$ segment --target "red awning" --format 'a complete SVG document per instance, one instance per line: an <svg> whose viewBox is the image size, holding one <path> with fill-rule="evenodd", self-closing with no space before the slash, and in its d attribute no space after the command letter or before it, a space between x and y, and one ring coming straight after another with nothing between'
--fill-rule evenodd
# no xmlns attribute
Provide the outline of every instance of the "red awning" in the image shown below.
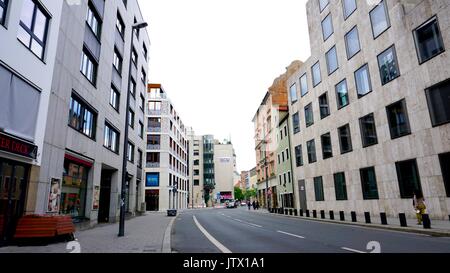
<svg viewBox="0 0 450 273"><path fill-rule="evenodd" d="M93 163L79 158L68 154L65 154L65 158L73 162L77 163L86 167L91 168L93 165Z"/></svg>

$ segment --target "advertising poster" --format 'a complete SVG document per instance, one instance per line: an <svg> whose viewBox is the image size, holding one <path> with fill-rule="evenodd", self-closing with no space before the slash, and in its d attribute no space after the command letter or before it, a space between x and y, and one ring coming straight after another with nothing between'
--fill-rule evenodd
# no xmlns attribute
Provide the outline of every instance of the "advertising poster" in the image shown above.
<svg viewBox="0 0 450 273"><path fill-rule="evenodd" d="M100 189L100 186L94 186L93 199L93 210L98 210L99 208Z"/></svg>
<svg viewBox="0 0 450 273"><path fill-rule="evenodd" d="M52 178L51 181L49 196L48 205L48 213L58 213L59 211L60 204L61 190L61 180L59 179Z"/></svg>

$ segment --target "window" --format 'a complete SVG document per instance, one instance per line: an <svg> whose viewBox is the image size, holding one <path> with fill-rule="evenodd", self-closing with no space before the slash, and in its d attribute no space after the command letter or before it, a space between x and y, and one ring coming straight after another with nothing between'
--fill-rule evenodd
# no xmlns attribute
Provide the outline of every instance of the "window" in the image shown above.
<svg viewBox="0 0 450 273"><path fill-rule="evenodd" d="M347 84L346 79L344 79L344 80L337 84L335 88L336 90L336 94L338 110L348 105L349 103L349 98Z"/></svg>
<svg viewBox="0 0 450 273"><path fill-rule="evenodd" d="M138 159L137 166L138 168L142 168L143 167L142 163L143 165L143 153L139 148L138 150Z"/></svg>
<svg viewBox="0 0 450 273"><path fill-rule="evenodd" d="M324 196L323 181L322 177L315 177L314 180L314 185L315 197L316 201L324 201Z"/></svg>
<svg viewBox="0 0 450 273"><path fill-rule="evenodd" d="M319 0L319 4L320 12L321 12L328 6L329 2L329 0Z"/></svg>
<svg viewBox="0 0 450 273"><path fill-rule="evenodd" d="M146 173L146 187L159 187L160 181L160 177L159 173Z"/></svg>
<svg viewBox="0 0 450 273"><path fill-rule="evenodd" d="M437 17L434 17L422 25L417 28L414 32L414 36L417 54L418 54L419 62L421 64L427 61L445 51L443 40L440 29Z"/></svg>
<svg viewBox="0 0 450 273"><path fill-rule="evenodd" d="M194 179L194 186L199 186L199 180L198 179Z"/></svg>
<svg viewBox="0 0 450 273"><path fill-rule="evenodd" d="M315 162L317 161L316 156L315 141L313 140L311 140L307 142L308 161L310 164Z"/></svg>
<svg viewBox="0 0 450 273"><path fill-rule="evenodd" d="M396 163L396 167L399 186L401 198L413 198L414 191L418 190L418 191L422 192L422 190L420 181L420 177L417 166L417 163L415 159L409 160Z"/></svg>
<svg viewBox="0 0 450 273"><path fill-rule="evenodd" d="M128 123L130 127L134 129L134 125L135 115L134 111L130 108L129 111L129 118Z"/></svg>
<svg viewBox="0 0 450 273"><path fill-rule="evenodd" d="M117 14L116 27L119 33L123 40L124 37L125 31L125 25L121 16L119 12Z"/></svg>
<svg viewBox="0 0 450 273"><path fill-rule="evenodd" d="M322 22L322 26L323 38L325 42L334 32L333 28L331 12Z"/></svg>
<svg viewBox="0 0 450 273"><path fill-rule="evenodd" d="M50 17L45 11L45 10L37 1L29 0L25 0L23 3L22 13L20 19L20 26L18 32L18 39L39 58L43 60L45 48Z"/></svg>
<svg viewBox="0 0 450 273"><path fill-rule="evenodd" d="M450 122L450 79L447 80L432 87L425 90L426 94L428 106L433 126L438 126Z"/></svg>
<svg viewBox="0 0 450 273"><path fill-rule="evenodd" d="M348 60L350 59L358 53L361 49L360 45L358 29L356 25L355 27L346 34L345 37L346 51Z"/></svg>
<svg viewBox="0 0 450 273"><path fill-rule="evenodd" d="M293 120L293 126L294 134L296 134L300 132L300 125L299 114L298 112L294 114L293 117L292 122Z"/></svg>
<svg viewBox="0 0 450 273"><path fill-rule="evenodd" d="M324 160L329 158L333 157L332 146L331 139L331 135L332 134L328 133L321 136L321 142L322 146L323 158Z"/></svg>
<svg viewBox="0 0 450 273"><path fill-rule="evenodd" d="M136 83L135 81L131 76L130 81L130 89L129 91L130 93L133 97L134 98L136 94Z"/></svg>
<svg viewBox="0 0 450 273"><path fill-rule="evenodd" d="M348 199L347 195L346 182L345 177L345 173L343 172L339 173L334 174L334 180L336 199L338 201L346 200Z"/></svg>
<svg viewBox="0 0 450 273"><path fill-rule="evenodd" d="M411 133L410 129L409 120L407 112L406 103L404 99L391 105L386 107L387 112L387 116L389 124L391 137L392 139L407 135Z"/></svg>
<svg viewBox="0 0 450 273"><path fill-rule="evenodd" d="M305 111L305 115L306 127L308 127L314 124L314 120L313 113L312 103L311 103L307 105L304 110Z"/></svg>
<svg viewBox="0 0 450 273"><path fill-rule="evenodd" d="M303 162L302 147L303 146L299 145L295 147L296 166L297 167L303 166Z"/></svg>
<svg viewBox="0 0 450 273"><path fill-rule="evenodd" d="M117 130L115 130L112 126L107 123L105 123L104 140L104 147L116 153L120 152L119 151L119 144L120 136Z"/></svg>
<svg viewBox="0 0 450 273"><path fill-rule="evenodd" d="M289 149L287 148L285 152L286 154L286 160L289 160Z"/></svg>
<svg viewBox="0 0 450 273"><path fill-rule="evenodd" d="M373 113L361 118L360 119L360 124L362 143L362 147L366 147L377 144L378 143L377 139L376 126L374 118L374 114Z"/></svg>
<svg viewBox="0 0 450 273"><path fill-rule="evenodd" d="M100 39L101 27L101 20L96 10L91 3L89 1L87 14L86 21L93 33L98 39Z"/></svg>
<svg viewBox="0 0 450 273"><path fill-rule="evenodd" d="M138 57L136 50L133 48L131 57L132 63L133 63L135 67L137 67Z"/></svg>
<svg viewBox="0 0 450 273"><path fill-rule="evenodd" d="M122 2L124 3L125 9L127 6L127 0L122 0Z"/></svg>
<svg viewBox="0 0 450 273"><path fill-rule="evenodd" d="M139 40L140 29L136 29L135 31L137 40ZM134 20L134 24L137 24L137 20L135 16Z"/></svg>
<svg viewBox="0 0 450 273"><path fill-rule="evenodd" d="M6 15L7 11L8 3L9 0L0 0L0 24L3 25L5 24Z"/></svg>
<svg viewBox="0 0 450 273"><path fill-rule="evenodd" d="M400 76L400 73L398 65L396 53L395 48L395 46L392 46L376 57L378 58L378 63L381 79L382 85L383 85L391 81Z"/></svg>
<svg viewBox="0 0 450 273"><path fill-rule="evenodd" d="M285 160L284 151L281 153L282 157L282 162L286 161Z"/></svg>
<svg viewBox="0 0 450 273"><path fill-rule="evenodd" d="M327 93L325 93L319 97L319 101L320 113L321 119L323 119L330 115L330 111L328 101Z"/></svg>
<svg viewBox="0 0 450 273"><path fill-rule="evenodd" d="M144 133L144 125L142 121L139 121L139 131L138 133L140 138L143 139Z"/></svg>
<svg viewBox="0 0 450 273"><path fill-rule="evenodd" d="M301 94L302 97L308 93L307 75L306 73L302 76L301 76L300 80L300 84Z"/></svg>
<svg viewBox="0 0 450 273"><path fill-rule="evenodd" d="M296 88L296 84L294 83L290 88L290 93L291 103L293 103L297 101L298 100Z"/></svg>
<svg viewBox="0 0 450 273"><path fill-rule="evenodd" d="M355 72L355 79L358 98L360 98L369 93L372 91L369 69L368 64L366 64L363 66Z"/></svg>
<svg viewBox="0 0 450 273"><path fill-rule="evenodd" d="M145 44L143 44L143 54L146 61L148 57L148 50Z"/></svg>
<svg viewBox="0 0 450 273"><path fill-rule="evenodd" d="M129 142L128 141L127 156L127 160L132 163L134 162L134 148L135 148L134 144L133 144Z"/></svg>
<svg viewBox="0 0 450 273"><path fill-rule="evenodd" d="M357 8L356 0L342 0L344 16L345 20L346 19L352 15L353 13Z"/></svg>
<svg viewBox="0 0 450 273"><path fill-rule="evenodd" d="M339 66L338 61L336 49L336 46L333 46L326 54L327 65L328 71L328 75L330 75L337 70Z"/></svg>
<svg viewBox="0 0 450 273"><path fill-rule="evenodd" d="M318 61L314 66L313 64L312 71L313 83L313 87L315 87L319 84L321 83L321 79L320 64Z"/></svg>
<svg viewBox="0 0 450 273"><path fill-rule="evenodd" d="M95 85L97 74L97 68L98 64L89 52L87 48L85 47L84 47L81 59L81 65L80 70L83 75L93 84Z"/></svg>
<svg viewBox="0 0 450 273"><path fill-rule="evenodd" d="M122 74L122 64L123 60L122 57L116 48L115 48L114 52L113 63L114 68L116 69L119 74Z"/></svg>
<svg viewBox="0 0 450 273"><path fill-rule="evenodd" d="M378 191L377 186L376 176L374 167L368 167L370 168L365 168L360 170L361 181L363 197L364 200L377 199L379 199Z"/></svg>
<svg viewBox="0 0 450 273"><path fill-rule="evenodd" d="M450 167L449 169L450 163L450 153L446 153L444 154L440 154L439 156L440 164L442 172L444 184L446 192L447 197L450 197Z"/></svg>
<svg viewBox="0 0 450 273"><path fill-rule="evenodd" d="M147 76L145 71L144 68L142 68L141 73L141 79L145 86L146 83L146 80Z"/></svg>
<svg viewBox="0 0 450 273"><path fill-rule="evenodd" d="M114 86L111 86L110 95L110 104L115 110L119 111L120 99L120 94Z"/></svg>
<svg viewBox="0 0 450 273"><path fill-rule="evenodd" d="M341 154L342 154L353 151L352 150L352 145L350 128L349 124L346 125L339 128L338 129L339 138L340 144Z"/></svg>
<svg viewBox="0 0 450 273"><path fill-rule="evenodd" d="M372 30L374 39L375 39L379 36L386 30L390 27L390 23L387 9L386 5L385 0L383 0L371 11L370 12L370 18L372 26Z"/></svg>
<svg viewBox="0 0 450 273"><path fill-rule="evenodd" d="M79 98L72 93L70 100L69 122L69 126L92 139L95 139L96 123L97 113Z"/></svg>
<svg viewBox="0 0 450 273"><path fill-rule="evenodd" d="M278 163L279 165L281 161L280 158L280 154L278 154Z"/></svg>

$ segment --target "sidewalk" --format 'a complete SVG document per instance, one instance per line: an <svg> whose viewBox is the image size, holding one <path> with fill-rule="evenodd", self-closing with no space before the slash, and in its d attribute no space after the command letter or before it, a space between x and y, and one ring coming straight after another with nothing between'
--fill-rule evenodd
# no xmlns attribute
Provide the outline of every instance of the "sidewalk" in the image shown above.
<svg viewBox="0 0 450 273"><path fill-rule="evenodd" d="M371 224L366 224L365 221L364 215L357 215L357 222L352 222L350 214L345 214L345 221L340 221L339 214L336 215L336 211L334 216L335 220L330 220L327 212L325 216L327 219L320 219L320 213L317 213L317 218L313 218L312 211L309 218L305 216L301 217L274 213L269 213L266 209L261 209L256 211L252 210L252 212L270 214L275 216L296 218L306 220L316 221L320 221L338 224L342 224L360 226L374 228L416 233L425 234L433 236L439 236L450 237L450 221L438 220L431 220L431 229L424 229L422 225L417 225L417 219L407 219L407 227L401 227L400 222L398 218L387 218L388 225L381 225L381 217L371 217Z"/></svg>
<svg viewBox="0 0 450 273"><path fill-rule="evenodd" d="M170 251L170 230L175 217L168 217L166 212L148 212L144 215L133 218L125 222L125 237L118 237L119 223L99 225L91 229L79 231L75 232L75 237L80 245L81 253L158 253ZM69 253L73 251L71 247L68 251L66 242L51 244L44 246L11 246L0 248L0 253Z"/></svg>

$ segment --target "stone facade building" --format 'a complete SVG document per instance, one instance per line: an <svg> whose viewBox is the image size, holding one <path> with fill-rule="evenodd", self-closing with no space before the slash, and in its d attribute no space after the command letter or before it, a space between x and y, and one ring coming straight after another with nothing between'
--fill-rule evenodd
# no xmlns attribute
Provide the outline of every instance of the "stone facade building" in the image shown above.
<svg viewBox="0 0 450 273"><path fill-rule="evenodd" d="M378 214L384 211L389 217L404 213L413 218L415 213L412 203L413 193L416 189L424 194L429 215L436 219L447 219L450 212L450 98L450 60L447 50L450 46L450 2L444 1L420 0L416 1L396 0L370 1L340 0L308 0L307 12L312 51L311 56L288 81L291 130L291 150L293 151L297 200L301 209L350 212Z"/></svg>

